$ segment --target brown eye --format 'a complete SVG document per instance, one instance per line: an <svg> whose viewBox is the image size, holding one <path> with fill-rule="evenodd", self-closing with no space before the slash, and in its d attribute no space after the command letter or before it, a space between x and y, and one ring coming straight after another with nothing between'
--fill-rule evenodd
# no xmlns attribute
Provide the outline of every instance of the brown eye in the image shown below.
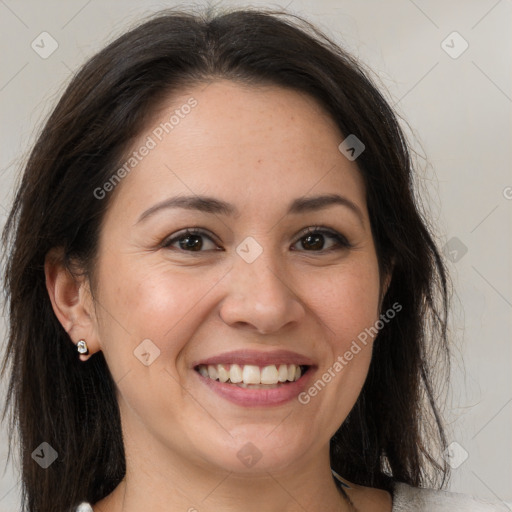
<svg viewBox="0 0 512 512"><path fill-rule="evenodd" d="M350 243L348 241L344 236L337 232L323 228L309 228L298 241L306 251L311 252L327 251L351 247ZM333 246L325 248L325 238L333 240L335 242Z"/></svg>
<svg viewBox="0 0 512 512"><path fill-rule="evenodd" d="M324 228L311 227L307 229L295 244L301 243L301 249L310 252L318 252L336 250L352 247L345 237L336 231ZM189 228L181 232L166 239L160 247L183 252L193 252L198 253L210 250L220 250L209 234L202 230L193 228ZM205 239L206 245L210 242L211 248L205 247ZM326 240L331 240L331 246Z"/></svg>
<svg viewBox="0 0 512 512"><path fill-rule="evenodd" d="M181 249L186 250L190 249L194 251L200 251L203 245L202 237L199 235L187 235L177 240Z"/></svg>
<svg viewBox="0 0 512 512"><path fill-rule="evenodd" d="M322 250L324 247L324 235L320 233L308 235L302 239L302 243L303 247L307 249Z"/></svg>
<svg viewBox="0 0 512 512"><path fill-rule="evenodd" d="M204 239L210 240L214 250L217 247L210 236L207 235L204 231L196 229L188 229L167 239L162 243L161 247L180 250L186 252L204 252L202 250L204 246ZM179 247L171 247L178 242ZM211 248L204 250L211 250Z"/></svg>

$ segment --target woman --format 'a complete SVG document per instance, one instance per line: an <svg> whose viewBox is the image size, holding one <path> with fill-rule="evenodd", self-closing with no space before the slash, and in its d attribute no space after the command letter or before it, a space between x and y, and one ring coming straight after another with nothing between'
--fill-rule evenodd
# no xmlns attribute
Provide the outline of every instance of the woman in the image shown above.
<svg viewBox="0 0 512 512"><path fill-rule="evenodd" d="M5 277L10 304L10 335L3 367L10 367L11 430L20 432L24 499L29 511L119 512L172 510L301 511L501 510L498 505L422 487L441 488L449 473L441 454L447 445L433 390L433 369L446 360L447 277L441 258L413 197L411 164L404 138L390 107L352 58L305 22L279 13L248 11L200 15L164 11L116 40L93 58L76 75L50 117L31 154L3 236L10 245Z"/></svg>

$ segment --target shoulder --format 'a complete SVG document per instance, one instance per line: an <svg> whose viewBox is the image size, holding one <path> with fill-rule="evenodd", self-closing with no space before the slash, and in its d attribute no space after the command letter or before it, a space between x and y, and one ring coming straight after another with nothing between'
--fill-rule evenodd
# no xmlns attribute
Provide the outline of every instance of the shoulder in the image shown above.
<svg viewBox="0 0 512 512"><path fill-rule="evenodd" d="M392 512L451 512L455 510L463 512L508 512L509 508L502 503L494 502L478 499L467 495L439 490L415 488L406 484L398 482L394 484L393 495L393 505Z"/></svg>
<svg viewBox="0 0 512 512"><path fill-rule="evenodd" d="M393 495L392 512L452 512L455 510L462 512L509 512L509 508L503 504L479 499L467 495L438 490L416 488L403 483L398 482L394 484ZM76 508L75 512L94 512L91 506L88 502L83 502Z"/></svg>

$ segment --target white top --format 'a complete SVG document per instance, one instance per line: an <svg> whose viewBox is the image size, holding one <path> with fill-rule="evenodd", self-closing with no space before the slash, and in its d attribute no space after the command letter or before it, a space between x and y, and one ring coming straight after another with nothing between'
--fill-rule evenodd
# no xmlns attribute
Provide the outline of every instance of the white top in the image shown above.
<svg viewBox="0 0 512 512"><path fill-rule="evenodd" d="M452 512L456 511L465 512L510 512L510 509L504 503L492 502L472 497L468 495L437 490L415 488L403 483L395 483L394 487L392 512Z"/></svg>
<svg viewBox="0 0 512 512"><path fill-rule="evenodd" d="M510 509L504 504L482 500L467 495L437 490L415 488L403 483L394 483L392 512L504 512L510 512ZM92 506L88 503L84 502L77 507L75 512L93 512Z"/></svg>

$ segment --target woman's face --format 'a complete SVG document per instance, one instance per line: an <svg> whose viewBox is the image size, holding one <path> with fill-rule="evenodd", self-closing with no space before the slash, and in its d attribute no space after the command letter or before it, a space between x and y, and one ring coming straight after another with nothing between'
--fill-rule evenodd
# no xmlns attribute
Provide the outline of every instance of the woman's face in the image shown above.
<svg viewBox="0 0 512 512"><path fill-rule="evenodd" d="M96 319L94 323L98 342L117 385L125 442L142 456L185 461L196 466L242 472L278 470L319 457L328 459L329 439L345 419L361 391L371 358L372 343L352 343L379 318L380 279L361 175L354 161L349 161L337 148L344 138L328 115L310 98L280 87L248 87L221 80L197 86L170 98L134 144L132 158L116 188L102 226L95 278ZM343 198L332 202L314 198L336 196ZM292 365L309 367L296 381L300 371ZM242 385L263 380L274 384ZM187 227L198 232L184 234Z"/></svg>

